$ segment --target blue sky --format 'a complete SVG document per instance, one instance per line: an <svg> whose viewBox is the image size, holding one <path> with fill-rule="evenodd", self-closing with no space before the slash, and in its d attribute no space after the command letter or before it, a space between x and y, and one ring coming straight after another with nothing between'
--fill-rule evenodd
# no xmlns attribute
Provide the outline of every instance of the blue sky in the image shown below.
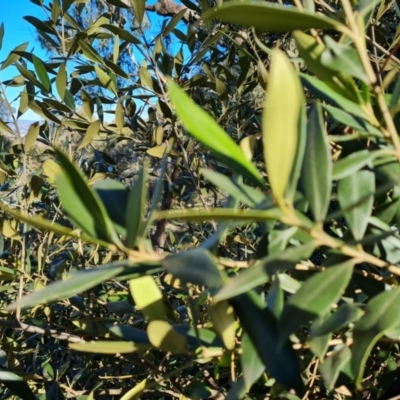
<svg viewBox="0 0 400 400"><path fill-rule="evenodd" d="M40 18L44 16L39 6L33 4L28 0L1 0L1 6L0 23L4 22L5 32L2 48L0 52L0 59L2 62L15 47L25 42L29 42L28 51L34 50L35 54L41 57L45 56L39 45L36 45L34 40L35 36L35 28L22 18L27 15L32 15ZM10 67L0 72L0 80L3 81L11 78L18 74L15 68ZM30 110L20 118L30 120L39 120L40 118ZM11 88L7 90L8 99L14 99L18 94L19 88ZM17 103L13 106L17 107Z"/></svg>

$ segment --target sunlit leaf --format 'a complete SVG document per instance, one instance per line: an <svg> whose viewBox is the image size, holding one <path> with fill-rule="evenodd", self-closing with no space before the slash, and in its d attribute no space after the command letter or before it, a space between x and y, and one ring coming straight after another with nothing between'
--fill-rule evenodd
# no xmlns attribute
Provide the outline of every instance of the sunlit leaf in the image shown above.
<svg viewBox="0 0 400 400"><path fill-rule="evenodd" d="M56 176L56 185L63 207L67 212L72 221L85 232L94 237L116 243L120 243L118 237L107 214L105 209L98 196L87 184L79 171L63 153L58 150L57 155L62 167L62 173Z"/></svg>
<svg viewBox="0 0 400 400"><path fill-rule="evenodd" d="M334 20L304 11L301 11L294 7L289 7L269 2L264 2L256 3L248 1L233 1L231 2L225 2L214 10L210 10L203 15L202 19L206 21L212 19L219 18L227 22L253 27L262 32L286 32L298 29L303 30L313 28L317 29L332 28L336 28L339 24Z"/></svg>
<svg viewBox="0 0 400 400"><path fill-rule="evenodd" d="M143 20L145 9L145 1L147 0L130 0L134 13L136 19L139 25L141 25Z"/></svg>
<svg viewBox="0 0 400 400"><path fill-rule="evenodd" d="M149 323L147 330L148 336L150 341L153 346L161 350L169 352L173 354L179 354L186 353L186 345L187 343L185 337L179 334L171 325L164 321L154 320Z"/></svg>
<svg viewBox="0 0 400 400"><path fill-rule="evenodd" d="M57 74L56 81L56 87L61 100L63 100L65 95L67 80L66 71L66 67L65 63L61 63Z"/></svg>
<svg viewBox="0 0 400 400"><path fill-rule="evenodd" d="M199 107L190 99L188 95L181 90L178 85L169 80L169 94L178 115L187 131L196 139L208 148L213 151L216 157L240 174L245 176L250 179L256 184L260 186L264 186L263 180L260 174L254 165L250 161L246 159L240 148L226 132L216 123L212 117Z"/></svg>
<svg viewBox="0 0 400 400"><path fill-rule="evenodd" d="M298 139L298 121L300 114L302 96L301 95L302 91L299 80L295 71L286 57L281 51L277 50L273 53L269 75L269 83L267 89L267 99L264 109L263 122L262 126L263 132L264 153L268 177L274 197L279 205L283 207L284 199L284 195L289 179L295 159ZM282 92L292 94L289 96L282 96Z"/></svg>
<svg viewBox="0 0 400 400"><path fill-rule="evenodd" d="M78 150L79 150L85 147L92 142L92 140L98 136L101 124L99 120L96 120L90 124L83 139L79 145L77 149Z"/></svg>
<svg viewBox="0 0 400 400"><path fill-rule="evenodd" d="M2 64L0 70L0 71L6 68L20 59L21 56L13 52L21 52L25 51L29 43L30 42L26 42L16 47L11 51L6 59ZM4 25L2 25L3 27L3 32L4 30Z"/></svg>
<svg viewBox="0 0 400 400"><path fill-rule="evenodd" d="M212 304L209 306L208 313L214 329L220 336L222 339L226 348L230 350L234 349L235 343L236 329L235 318L232 306L226 301L221 302Z"/></svg>
<svg viewBox="0 0 400 400"><path fill-rule="evenodd" d="M93 341L91 342L86 342L70 343L69 347L73 350L98 354L109 354L114 355L118 353L124 354L125 353L131 353L139 351L149 349L149 345L137 344L133 342L125 341Z"/></svg>
<svg viewBox="0 0 400 400"><path fill-rule="evenodd" d="M26 135L25 140L25 150L28 151L32 148L36 141L39 135L40 127L39 122L34 122L36 123L31 124Z"/></svg>
<svg viewBox="0 0 400 400"><path fill-rule="evenodd" d="M146 317L148 321L161 320L165 320L166 313L163 301L163 296L153 277L149 276L144 276L129 281L130 292L134 300L136 306Z"/></svg>

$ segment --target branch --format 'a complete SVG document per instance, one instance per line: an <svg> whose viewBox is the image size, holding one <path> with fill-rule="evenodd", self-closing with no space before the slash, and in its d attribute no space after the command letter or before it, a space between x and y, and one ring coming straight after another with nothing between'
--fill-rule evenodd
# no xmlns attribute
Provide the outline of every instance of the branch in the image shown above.
<svg viewBox="0 0 400 400"><path fill-rule="evenodd" d="M45 328L45 329L31 325L16 321L12 321L0 319L0 326L2 326L18 330L22 330L26 332L32 333L49 336L62 340L66 340L69 342L82 342L82 338L78 336L73 335L53 329Z"/></svg>

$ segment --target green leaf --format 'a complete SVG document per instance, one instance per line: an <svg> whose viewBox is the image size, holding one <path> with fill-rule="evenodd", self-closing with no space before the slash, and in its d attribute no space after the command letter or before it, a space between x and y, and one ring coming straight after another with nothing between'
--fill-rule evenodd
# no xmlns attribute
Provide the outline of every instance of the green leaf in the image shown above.
<svg viewBox="0 0 400 400"><path fill-rule="evenodd" d="M270 201L264 194L249 186L236 181L225 175L210 169L201 169L201 174L214 185L220 190L227 192L231 196L237 200L251 207L256 207L262 203L267 205L268 201L272 207L273 204L271 199Z"/></svg>
<svg viewBox="0 0 400 400"><path fill-rule="evenodd" d="M124 339L125 340L134 342L138 344L146 344L151 345L146 331L126 325L112 325L107 327L113 334Z"/></svg>
<svg viewBox="0 0 400 400"><path fill-rule="evenodd" d="M27 152L32 148L35 143L37 138L38 138L40 129L40 125L39 122L34 122L36 123L31 124L26 135L25 140L25 151L27 151Z"/></svg>
<svg viewBox="0 0 400 400"><path fill-rule="evenodd" d="M110 249L114 251L116 250L115 246L108 243L95 238L89 236L83 235L79 232L67 228L57 223L48 221L48 220L43 218L39 215L32 217L26 214L14 209L9 207L0 201L0 208L19 221L25 222L33 227L43 230L56 233L70 238L83 240L94 244L103 246Z"/></svg>
<svg viewBox="0 0 400 400"><path fill-rule="evenodd" d="M315 37L306 34L300 31L296 31L293 35L300 55L306 63L308 69L320 79L325 82L333 91L349 100L359 103L361 100L360 95L352 77L346 73L346 70L336 71L328 65L323 64L321 58L326 50L326 46L318 41Z"/></svg>
<svg viewBox="0 0 400 400"><path fill-rule="evenodd" d="M300 369L296 355L289 341L283 340L283 344L279 346L282 339L277 328L277 320L254 291L246 293L230 300L240 321L243 328L248 335L261 360L266 368L267 372L280 383L291 388L301 387L303 384L300 373Z"/></svg>
<svg viewBox="0 0 400 400"><path fill-rule="evenodd" d="M369 113L367 109L359 104L356 103L330 87L328 83L319 80L311 76L303 74L300 74L300 77L304 85L313 93L323 100L334 106L338 107L349 113L366 120L370 122L374 125L376 125L375 117Z"/></svg>
<svg viewBox="0 0 400 400"><path fill-rule="evenodd" d="M313 336L317 336L324 335L331 332L335 332L345 327L350 323L358 320L364 315L364 311L360 308L353 304L348 304L344 303L337 310L317 328L312 331Z"/></svg>
<svg viewBox="0 0 400 400"><path fill-rule="evenodd" d="M91 120L93 116L94 106L94 105L93 101L88 93L83 89L81 91L81 97L83 109L85 113L89 120Z"/></svg>
<svg viewBox="0 0 400 400"><path fill-rule="evenodd" d="M128 353L133 353L139 351L147 350L151 346L142 344L138 344L134 342L124 341L93 341L91 342L86 342L70 343L69 346L72 350L83 352L95 353L100 354L107 354L114 355L119 353L123 354Z"/></svg>
<svg viewBox="0 0 400 400"><path fill-rule="evenodd" d="M266 302L269 308L276 318L279 318L283 309L284 303L284 293L281 287L279 279L275 279L272 283L271 287L270 288L266 297Z"/></svg>
<svg viewBox="0 0 400 400"><path fill-rule="evenodd" d="M400 299L400 286L391 290L381 293L370 300L365 309L365 314L355 325L353 333L353 344L351 348L352 353L351 364L351 368L356 380L356 385L360 390L366 362L372 349L376 343L386 332L399 325L398 317L399 313L398 307Z"/></svg>
<svg viewBox="0 0 400 400"><path fill-rule="evenodd" d="M336 382L343 367L350 361L351 357L351 352L349 348L344 345L344 346L335 351L324 359L323 363L320 364L319 369L322 379L329 389L333 390Z"/></svg>
<svg viewBox="0 0 400 400"><path fill-rule="evenodd" d="M147 389L148 388L152 388L154 383L155 382L149 379L150 378L145 378L145 379L141 381L137 384L131 389L122 396L120 400L139 400L142 396L143 391ZM108 0L111 4L117 0Z"/></svg>
<svg viewBox="0 0 400 400"><path fill-rule="evenodd" d="M4 121L0 119L0 127L1 131L6 132L14 136L15 134L15 133Z"/></svg>
<svg viewBox="0 0 400 400"><path fill-rule="evenodd" d="M366 121L358 118L338 108L334 107L324 104L323 107L336 121L345 125L353 128L360 132L367 132L372 135L381 137L382 133L375 127Z"/></svg>
<svg viewBox="0 0 400 400"><path fill-rule="evenodd" d="M145 61L144 60L140 68L139 73L141 85L150 89L150 90L154 90L153 84L153 80L151 75L146 65Z"/></svg>
<svg viewBox="0 0 400 400"><path fill-rule="evenodd" d="M304 158L305 151L307 138L307 114L306 99L303 91L301 97L301 102L300 113L298 123L298 139L295 159L293 165L287 188L285 194L285 196L291 199L294 199L298 193L299 180L301 176L301 171Z"/></svg>
<svg viewBox="0 0 400 400"><path fill-rule="evenodd" d="M127 205L126 216L127 246L131 248L137 246L144 233L143 229L145 228L144 218L148 195L147 180L148 163L145 163L144 167L140 170L139 175L130 192Z"/></svg>
<svg viewBox="0 0 400 400"><path fill-rule="evenodd" d="M99 120L96 120L90 124L83 139L82 140L77 149L78 150L82 149L92 142L92 140L98 136L101 124Z"/></svg>
<svg viewBox="0 0 400 400"><path fill-rule="evenodd" d="M146 0L131 0L131 2L135 17L139 25L143 24L142 23L145 11L145 4Z"/></svg>
<svg viewBox="0 0 400 400"><path fill-rule="evenodd" d="M66 90L67 80L66 71L66 67L65 63L61 63L57 74L56 81L56 85L57 91L62 101L64 98Z"/></svg>
<svg viewBox="0 0 400 400"><path fill-rule="evenodd" d="M205 21L212 19L219 18L226 22L238 24L250 27L255 27L257 31L266 32L286 32L298 29L303 30L313 28L318 29L331 28L336 29L340 24L334 20L304 11L301 11L294 7L288 7L269 2L255 2L246 1L235 1L223 3L217 9L206 12L201 18Z"/></svg>
<svg viewBox="0 0 400 400"><path fill-rule="evenodd" d="M34 55L32 57L35 70L36 74L38 77L40 81L46 90L49 91L51 87L51 82L45 67L43 63L39 58Z"/></svg>
<svg viewBox="0 0 400 400"><path fill-rule="evenodd" d="M27 382L26 382L19 376L14 373L3 368L1 368L0 373L0 380L6 388L12 392L13 394L17 396L23 400L36 400L36 397L30 388Z"/></svg>
<svg viewBox="0 0 400 400"><path fill-rule="evenodd" d="M272 56L267 93L267 100L264 109L263 121L262 125L264 149L265 160L269 182L275 199L280 206L284 206L284 195L291 173L295 159L298 139L298 122L300 114L302 97L302 89L296 73L286 56L279 50L275 50ZM290 93L290 96L282 96L282 93ZM285 157L281 156L285 153Z"/></svg>
<svg viewBox="0 0 400 400"><path fill-rule="evenodd" d="M229 350L233 350L235 346L236 328L235 318L232 306L226 301L222 301L217 303L211 304L208 309L208 314L213 325L213 329L217 332L222 339L226 348Z"/></svg>
<svg viewBox="0 0 400 400"><path fill-rule="evenodd" d="M243 175L259 186L264 187L265 185L264 181L257 169L244 155L240 148L226 132L215 122L213 118L193 102L190 98L177 84L170 80L169 83L169 95L178 115L181 120L184 127L193 137L212 151L219 160L240 174Z"/></svg>
<svg viewBox="0 0 400 400"><path fill-rule="evenodd" d="M328 36L325 36L324 39L327 47L321 55L321 60L322 64L330 68L339 72L345 71L347 73L363 81L368 84L369 82L368 77L362 65L362 63L357 50L352 47L348 44L340 44Z"/></svg>
<svg viewBox="0 0 400 400"><path fill-rule="evenodd" d="M184 8L171 18L167 25L166 26L162 31L161 33L164 37L172 32L175 27L180 21L184 15L187 11L188 10Z"/></svg>
<svg viewBox="0 0 400 400"><path fill-rule="evenodd" d="M332 179L339 180L350 176L354 174L358 171L365 166L370 164L375 158L385 153L385 151L376 150L376 151L361 150L357 152L352 153L348 156L337 161L333 166L333 170Z"/></svg>
<svg viewBox="0 0 400 400"><path fill-rule="evenodd" d="M315 103L311 110L308 121L306 147L301 176L302 186L305 196L309 203L315 220L319 222L324 220L329 207L332 185L332 170L331 153L329 144L325 130L321 107L320 103Z"/></svg>
<svg viewBox="0 0 400 400"><path fill-rule="evenodd" d="M0 26L0 52L2 48L2 46L5 30L3 21Z"/></svg>
<svg viewBox="0 0 400 400"><path fill-rule="evenodd" d="M60 3L60 0L53 0L51 10L51 14L53 23L56 24L57 21L62 11Z"/></svg>
<svg viewBox="0 0 400 400"><path fill-rule="evenodd" d="M87 184L79 171L62 152L57 151L57 155L62 167L62 173L56 177L56 185L63 207L73 222L85 232L94 237L113 243L119 243L119 240L105 209L98 196Z"/></svg>
<svg viewBox="0 0 400 400"><path fill-rule="evenodd" d="M256 350L248 334L244 333L241 339L241 346L242 352L240 355L240 362L242 367L244 382L245 382L246 390L249 391L251 387L262 375L265 369L265 367Z"/></svg>
<svg viewBox="0 0 400 400"><path fill-rule="evenodd" d="M55 301L65 299L92 288L98 284L113 278L124 271L130 262L126 261L99 267L86 270L82 270L71 273L67 278L67 280L59 281L49 284L44 288L36 292L34 292L24 297L20 300L9 305L7 309L14 310L19 307L30 308L40 304L44 304Z"/></svg>
<svg viewBox="0 0 400 400"><path fill-rule="evenodd" d="M46 92L47 92L47 88L37 79L34 73L27 69L21 64L18 62L16 62L14 63L20 73L34 85L40 89Z"/></svg>
<svg viewBox="0 0 400 400"><path fill-rule="evenodd" d="M121 40L122 39L134 44L141 44L140 40L134 36L126 30L114 25L108 24L104 24L100 26L119 36Z"/></svg>
<svg viewBox="0 0 400 400"><path fill-rule="evenodd" d="M125 124L124 113L123 108L121 102L117 102L115 112L115 122L117 126L118 132L121 134Z"/></svg>
<svg viewBox="0 0 400 400"><path fill-rule="evenodd" d="M312 353L322 361L324 358L329 347L329 343L332 338L332 333L328 332L323 335L317 336L313 335L314 330L318 329L324 322L328 316L324 314L323 316L314 320L310 327L310 331L312 335L309 341L310 349Z"/></svg>
<svg viewBox="0 0 400 400"><path fill-rule="evenodd" d="M26 42L16 47L11 51L6 59L2 64L0 71L3 70L14 63L19 60L21 56L13 52L24 52L26 49L29 43L30 42ZM3 30L4 32L4 27Z"/></svg>
<svg viewBox="0 0 400 400"><path fill-rule="evenodd" d="M163 267L176 278L180 279L184 283L190 283L196 285L203 285L207 287L214 288L220 286L222 283L222 277L220 271L207 250L200 248L196 248L174 255L169 256L160 261Z"/></svg>
<svg viewBox="0 0 400 400"><path fill-rule="evenodd" d="M110 73L106 73L103 69L96 65L94 67L96 74L98 77L103 87L109 89L116 95L117 95L117 90L113 81L111 78Z"/></svg>
<svg viewBox="0 0 400 400"><path fill-rule="evenodd" d="M283 252L266 257L242 272L237 276L230 279L226 285L214 296L213 301L216 302L228 299L241 294L245 293L250 290L269 281L271 275L275 274L276 272L293 268L300 259L308 259L317 246L317 242L311 241L303 245L287 249Z"/></svg>
<svg viewBox="0 0 400 400"><path fill-rule="evenodd" d="M295 332L302 326L307 324L311 321L326 314L330 309L341 297L349 282L353 272L354 260L350 260L333 267L329 267L326 271L318 272L306 281L298 291L290 297L283 310L279 323L279 326L282 342L291 334Z"/></svg>
<svg viewBox="0 0 400 400"><path fill-rule="evenodd" d="M371 214L374 200L375 186L375 176L373 172L368 170L361 170L339 181L337 190L338 194L338 199L346 221L353 235L356 240L361 240L363 237L368 224L368 218Z"/></svg>
<svg viewBox="0 0 400 400"><path fill-rule="evenodd" d="M102 65L104 64L104 61L100 54L89 44L82 40L78 40L78 43L81 50L84 56L89 60L98 63Z"/></svg>
<svg viewBox="0 0 400 400"><path fill-rule="evenodd" d="M143 276L138 278L129 280L129 284L130 292L137 308L145 315L148 321L161 320L165 320L166 311L164 305L163 296L153 277L149 276Z"/></svg>
<svg viewBox="0 0 400 400"><path fill-rule="evenodd" d="M47 106L43 103L38 101L31 101L27 104L32 111L46 119L56 123L57 124L61 124L60 120L53 114L49 111Z"/></svg>
<svg viewBox="0 0 400 400"><path fill-rule="evenodd" d="M154 320L149 323L147 330L148 336L150 341L152 345L158 349L175 354L181 354L186 353L186 346L187 342L185 337L179 334L171 325L164 321L156 320L155 322Z"/></svg>

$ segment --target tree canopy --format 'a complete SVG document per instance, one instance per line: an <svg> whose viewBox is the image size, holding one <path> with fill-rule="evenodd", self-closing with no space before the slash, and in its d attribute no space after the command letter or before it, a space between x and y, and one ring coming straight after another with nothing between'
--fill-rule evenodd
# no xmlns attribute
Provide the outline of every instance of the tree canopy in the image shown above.
<svg viewBox="0 0 400 400"><path fill-rule="evenodd" d="M0 81L0 93L10 115L0 114L0 130L15 139L0 156L0 232L1 372L4 398L41 399L136 399L140 398L219 399L389 399L397 394L399 353L400 201L399 79L399 5L393 1L308 0L288 2L160 0L151 5L141 0L30 0L43 10L43 18L26 16L48 58L37 56L25 42L1 58L0 74L7 69L15 71L14 78ZM24 135L20 124L29 109L40 117ZM20 88L17 99L6 98L8 88ZM8 39L6 30L0 25L0 44Z"/></svg>

